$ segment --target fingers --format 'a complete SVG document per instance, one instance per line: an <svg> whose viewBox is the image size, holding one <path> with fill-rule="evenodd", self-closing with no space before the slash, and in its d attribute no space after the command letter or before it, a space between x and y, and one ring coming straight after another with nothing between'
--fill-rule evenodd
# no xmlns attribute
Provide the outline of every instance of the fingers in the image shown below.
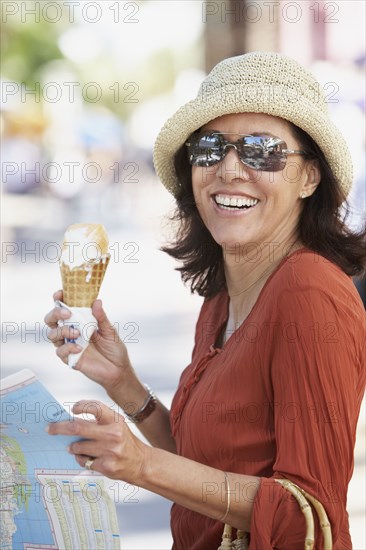
<svg viewBox="0 0 366 550"><path fill-rule="evenodd" d="M74 414L90 414L94 416L98 424L103 425L109 424L113 423L124 422L124 418L115 411L106 405L98 401L82 400L74 404L72 410Z"/></svg>
<svg viewBox="0 0 366 550"><path fill-rule="evenodd" d="M63 326L57 326L57 328L49 329L47 335L49 341L53 343L56 348L56 354L65 364L69 365L69 355L79 353L82 351L82 347L75 343L75 341L81 333L78 330L68 325Z"/></svg>
<svg viewBox="0 0 366 550"><path fill-rule="evenodd" d="M102 455L105 450L102 444L98 444L98 442L94 440L95 441L89 440L82 440L84 441L75 442L69 445L67 449L70 454L77 455L84 457L98 457Z"/></svg>
<svg viewBox="0 0 366 550"><path fill-rule="evenodd" d="M74 456L79 465L84 468L93 471L98 471L99 463L98 459L93 457L92 460L92 466L87 467L87 463L91 460L91 456L75 455Z"/></svg>
<svg viewBox="0 0 366 550"><path fill-rule="evenodd" d="M101 300L95 300L92 306L92 312L94 316L98 323L98 332L107 338L109 336L115 338L115 330L111 324L103 308Z"/></svg>
<svg viewBox="0 0 366 550"><path fill-rule="evenodd" d="M83 420L74 418L70 418L70 420L61 422L56 422L48 424L46 431L51 435L61 435L76 436L84 439L95 440L100 439L104 429L95 422Z"/></svg>
<svg viewBox="0 0 366 550"><path fill-rule="evenodd" d="M107 318L106 314L103 308L102 302L99 298L93 302L92 307L93 314L100 324L102 324L104 319L108 319Z"/></svg>
<svg viewBox="0 0 366 550"><path fill-rule="evenodd" d="M133 479L137 478L135 471L136 456L140 448L124 420L123 416L118 414L109 407L98 401L91 401L83 400L74 405L73 410L75 414L87 413L96 419L90 421L74 418L69 421L52 423L48 425L47 430L51 435L63 435L72 436L77 439L68 446L68 451L75 456L76 460L81 467L101 472L114 479ZM139 465L136 470L140 471Z"/></svg>
<svg viewBox="0 0 366 550"><path fill-rule="evenodd" d="M64 342L58 346L55 344L57 348L56 351L56 355L66 364L68 364L69 355L74 353L79 353L84 349L80 346L74 343L67 343L65 344Z"/></svg>
<svg viewBox="0 0 366 550"><path fill-rule="evenodd" d="M79 330L68 325L62 326L57 326L57 328L51 329L48 330L47 335L48 338L57 348L65 343L65 339L70 340L74 340L78 338L80 334Z"/></svg>
<svg viewBox="0 0 366 550"><path fill-rule="evenodd" d="M44 320L45 324L49 327L47 334L49 341L53 343L57 349L56 353L61 358L64 363L68 364L68 355L71 353L77 353L83 349L72 342L65 344L65 339L70 340L75 340L79 335L79 331L69 326L59 326L59 322L65 320L71 316L71 313L67 308L55 307L45 315ZM63 300L63 294L62 290L58 290L53 295L53 300Z"/></svg>
<svg viewBox="0 0 366 550"><path fill-rule="evenodd" d="M88 439L94 438L105 430L102 426L108 424L124 423L124 417L106 405L98 401L82 400L73 405L72 412L75 414L85 414L93 416L94 420L87 420L71 417L69 421L49 423L47 431L51 434L76 435Z"/></svg>
<svg viewBox="0 0 366 550"><path fill-rule="evenodd" d="M56 354L65 364L69 365L69 355L81 352L83 348L74 342L81 333L76 329L71 326L66 325L64 326L57 326L56 324L56 328L50 328L47 333L47 336L50 342L53 343L56 348Z"/></svg>
<svg viewBox="0 0 366 550"><path fill-rule="evenodd" d="M63 302L63 291L61 290L57 290L53 295L53 297L54 301L58 300Z"/></svg>
<svg viewBox="0 0 366 550"><path fill-rule="evenodd" d="M67 319L71 316L71 312L67 308L56 307L49 312L48 312L44 318L44 322L51 328L57 327L58 325L58 321Z"/></svg>

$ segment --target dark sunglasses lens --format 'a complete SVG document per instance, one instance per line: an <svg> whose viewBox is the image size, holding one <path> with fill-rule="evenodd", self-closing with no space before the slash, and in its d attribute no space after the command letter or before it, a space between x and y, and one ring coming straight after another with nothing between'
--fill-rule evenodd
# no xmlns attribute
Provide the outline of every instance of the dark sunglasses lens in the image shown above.
<svg viewBox="0 0 366 550"><path fill-rule="evenodd" d="M276 172L283 169L286 164L286 156L283 150L286 146L284 142L271 146L266 145L267 140L259 136L246 136L241 140L240 155L241 160L248 166L256 170Z"/></svg>
<svg viewBox="0 0 366 550"><path fill-rule="evenodd" d="M210 166L222 160L223 153L222 140L219 135L211 134L202 134L190 137L190 144L188 150L190 164L196 166Z"/></svg>
<svg viewBox="0 0 366 550"><path fill-rule="evenodd" d="M247 166L253 169L257 170L273 172L283 170L286 164L287 158L283 150L286 149L286 143L275 138L273 139L266 136L246 136L236 141L236 147L242 162ZM188 151L189 161L191 165L204 167L211 166L222 161L225 155L225 146L226 142L220 134L197 134L190 137Z"/></svg>

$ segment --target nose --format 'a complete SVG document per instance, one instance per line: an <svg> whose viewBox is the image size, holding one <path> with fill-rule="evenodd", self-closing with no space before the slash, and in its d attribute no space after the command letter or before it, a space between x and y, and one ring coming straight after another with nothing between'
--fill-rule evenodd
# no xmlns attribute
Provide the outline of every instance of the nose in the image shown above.
<svg viewBox="0 0 366 550"><path fill-rule="evenodd" d="M235 143L231 143L229 142L224 145L225 156L227 154L226 150L228 147L232 147L234 150L235 148L235 150L238 155L238 149L236 144Z"/></svg>
<svg viewBox="0 0 366 550"><path fill-rule="evenodd" d="M248 169L240 159L236 145L232 143L227 143L229 144L225 144L225 155L222 161L219 163L218 168L216 173L225 183L229 183L238 180L246 180L250 179L250 175Z"/></svg>

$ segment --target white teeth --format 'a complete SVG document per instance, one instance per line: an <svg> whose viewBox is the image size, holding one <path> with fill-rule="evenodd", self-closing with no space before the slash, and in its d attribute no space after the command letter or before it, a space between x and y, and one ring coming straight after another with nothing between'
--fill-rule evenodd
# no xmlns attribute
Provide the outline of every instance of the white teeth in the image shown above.
<svg viewBox="0 0 366 550"><path fill-rule="evenodd" d="M220 195L215 195L215 200L218 205L234 207L241 207L245 206L249 207L254 206L259 202L258 199L249 199L242 197L238 198Z"/></svg>

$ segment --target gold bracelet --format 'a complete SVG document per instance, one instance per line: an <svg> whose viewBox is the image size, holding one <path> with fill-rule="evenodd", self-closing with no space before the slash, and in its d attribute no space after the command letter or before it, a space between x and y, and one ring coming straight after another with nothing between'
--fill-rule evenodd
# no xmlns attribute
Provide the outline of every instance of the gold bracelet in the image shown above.
<svg viewBox="0 0 366 550"><path fill-rule="evenodd" d="M219 521L224 522L229 512L230 508L230 489L229 480L227 472L224 472L225 478L225 484L226 492L228 496L227 501L227 507L225 513L222 518L219 519Z"/></svg>

